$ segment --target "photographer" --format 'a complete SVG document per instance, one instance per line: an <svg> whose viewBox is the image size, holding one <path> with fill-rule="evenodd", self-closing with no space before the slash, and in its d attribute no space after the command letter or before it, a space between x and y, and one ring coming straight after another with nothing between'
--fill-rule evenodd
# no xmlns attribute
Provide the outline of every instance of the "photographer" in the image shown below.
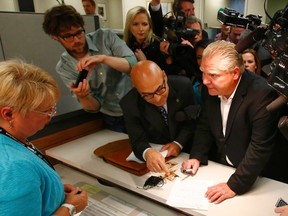
<svg viewBox="0 0 288 216"><path fill-rule="evenodd" d="M180 74L186 76L191 79L193 83L196 81L199 76L197 73L197 61L195 52L194 47L197 42L203 39L202 34L202 27L201 20L194 16L182 17L180 13L175 20L173 19L165 19L165 26L168 27L166 28L164 39L166 35L167 40L160 43L160 47L161 51L169 56L168 58L170 58L172 63L171 64L177 65L181 70Z"/></svg>
<svg viewBox="0 0 288 216"><path fill-rule="evenodd" d="M153 26L153 31L157 36L162 37L164 33L164 25L162 9L161 7L160 0L151 0L150 4L149 5L149 12L152 20ZM190 16L195 16L195 13L194 0L175 0L173 4L173 13L176 17L177 16L179 11L182 11L187 17ZM204 38L208 38L208 34L205 30L201 30L203 31L202 33Z"/></svg>

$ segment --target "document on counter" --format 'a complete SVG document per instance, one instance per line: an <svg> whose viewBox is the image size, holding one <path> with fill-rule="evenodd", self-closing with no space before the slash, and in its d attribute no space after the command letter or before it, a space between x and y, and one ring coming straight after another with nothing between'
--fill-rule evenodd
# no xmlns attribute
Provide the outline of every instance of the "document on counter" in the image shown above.
<svg viewBox="0 0 288 216"><path fill-rule="evenodd" d="M207 181L193 180L193 177L189 177L182 181L181 179L177 178L175 182L167 200L166 203L171 206L181 208L191 208L199 210L208 210L209 202L207 198L206 199L205 194L209 186L213 185L213 181Z"/></svg>
<svg viewBox="0 0 288 216"><path fill-rule="evenodd" d="M89 197L88 201L88 205L82 212L77 214L77 216L118 216L154 216L154 215L128 202L97 188L97 187L87 184L83 182L78 182L75 186L79 187L87 192Z"/></svg>

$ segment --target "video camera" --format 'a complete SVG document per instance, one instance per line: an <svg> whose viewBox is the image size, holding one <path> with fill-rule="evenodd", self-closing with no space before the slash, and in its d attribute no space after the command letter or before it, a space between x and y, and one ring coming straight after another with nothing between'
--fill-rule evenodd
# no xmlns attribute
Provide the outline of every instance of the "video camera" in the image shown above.
<svg viewBox="0 0 288 216"><path fill-rule="evenodd" d="M184 12L180 11L179 10L176 17L172 16L168 17L167 16L170 12L165 15L163 19L164 25L164 35L163 40L166 40L170 42L169 50L168 51L169 55L173 56L174 55L186 55L188 51L189 52L190 52L192 48L188 45L182 45L181 42L181 38L188 40L194 38L197 34L197 32L192 29L187 28L185 27L186 21L186 17Z"/></svg>
<svg viewBox="0 0 288 216"><path fill-rule="evenodd" d="M221 8L218 12L217 16L217 20L222 24L224 24L230 26L234 26L242 28L247 28L248 26L248 29L253 30L258 26L261 24L261 20L262 16L258 15L247 15L245 18L243 15L236 11L232 9L228 8Z"/></svg>
<svg viewBox="0 0 288 216"><path fill-rule="evenodd" d="M255 42L259 41L261 45L267 49L270 53L274 53L276 57L273 61L270 67L270 76L268 84L280 93L286 100L288 96L288 3L285 8L276 12L276 13L271 20L270 24L263 27L260 26L261 22L261 16L249 15L245 17L234 10L229 8L221 9L218 12L217 18L219 22L226 25L239 27L246 28L250 29L252 32L236 45L237 52L241 52L245 49L250 47Z"/></svg>

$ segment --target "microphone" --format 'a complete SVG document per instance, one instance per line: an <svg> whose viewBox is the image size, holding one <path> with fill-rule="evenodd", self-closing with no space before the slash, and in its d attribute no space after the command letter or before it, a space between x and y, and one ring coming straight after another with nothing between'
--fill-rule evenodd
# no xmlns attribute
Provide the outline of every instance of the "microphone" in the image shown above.
<svg viewBox="0 0 288 216"><path fill-rule="evenodd" d="M286 104L287 102L287 98L281 94L277 97L279 98L277 98L269 104L268 104L266 108L268 110L266 111L272 112L280 108Z"/></svg>
<svg viewBox="0 0 288 216"><path fill-rule="evenodd" d="M250 33L243 39L238 42L235 47L235 49L239 52L237 53L241 53L246 49L250 47L256 42L260 41L260 40L265 38L265 36L266 28L260 27L258 27Z"/></svg>
<svg viewBox="0 0 288 216"><path fill-rule="evenodd" d="M177 122L181 122L190 120L194 119L195 120L198 118L200 113L201 107L200 105L190 105L186 107L182 110L184 111L180 111L176 112L175 117L175 118Z"/></svg>

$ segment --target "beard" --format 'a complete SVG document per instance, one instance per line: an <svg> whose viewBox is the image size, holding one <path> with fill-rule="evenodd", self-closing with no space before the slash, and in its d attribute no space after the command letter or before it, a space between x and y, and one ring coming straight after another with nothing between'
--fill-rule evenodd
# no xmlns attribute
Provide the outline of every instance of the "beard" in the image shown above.
<svg viewBox="0 0 288 216"><path fill-rule="evenodd" d="M76 43L72 46L72 48L70 49L66 49L69 54L75 57L75 56L79 56L86 55L88 48L87 44L85 42L84 44L80 42Z"/></svg>

